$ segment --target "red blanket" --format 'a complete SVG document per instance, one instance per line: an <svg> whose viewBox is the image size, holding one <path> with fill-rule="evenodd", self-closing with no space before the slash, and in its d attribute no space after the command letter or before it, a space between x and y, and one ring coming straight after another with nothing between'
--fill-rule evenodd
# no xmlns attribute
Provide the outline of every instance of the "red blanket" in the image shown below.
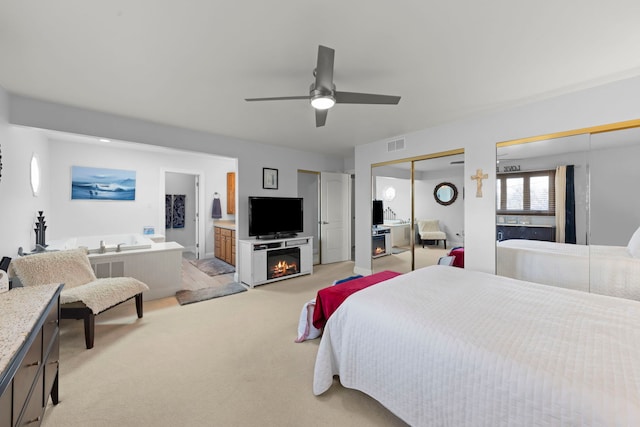
<svg viewBox="0 0 640 427"><path fill-rule="evenodd" d="M360 290L375 284L386 280L401 274L393 271L386 270L381 272L322 289L317 293L316 302L313 319L313 324L315 328L322 329L330 316L342 303L348 296Z"/></svg>

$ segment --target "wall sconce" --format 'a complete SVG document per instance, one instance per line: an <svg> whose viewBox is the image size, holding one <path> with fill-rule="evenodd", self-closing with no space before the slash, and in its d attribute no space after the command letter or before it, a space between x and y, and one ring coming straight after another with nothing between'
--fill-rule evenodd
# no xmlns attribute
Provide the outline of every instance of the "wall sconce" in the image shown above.
<svg viewBox="0 0 640 427"><path fill-rule="evenodd" d="M37 197L39 192L41 182L40 169L39 163L38 156L34 153L31 158L30 167L30 182L32 191L34 197Z"/></svg>

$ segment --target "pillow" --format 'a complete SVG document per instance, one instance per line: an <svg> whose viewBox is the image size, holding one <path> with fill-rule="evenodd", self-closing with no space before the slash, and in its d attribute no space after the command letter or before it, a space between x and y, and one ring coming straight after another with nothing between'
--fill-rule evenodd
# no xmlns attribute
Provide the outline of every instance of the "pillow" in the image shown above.
<svg viewBox="0 0 640 427"><path fill-rule="evenodd" d="M317 338L322 334L321 330L317 329L313 326L313 318L315 306L315 299L313 299L306 303L303 307L300 315L298 327L298 336L295 342L298 343L308 340Z"/></svg>
<svg viewBox="0 0 640 427"><path fill-rule="evenodd" d="M634 233L631 238L628 244L627 249L631 256L635 258L640 258L640 226Z"/></svg>
<svg viewBox="0 0 640 427"><path fill-rule="evenodd" d="M334 281L333 284L334 285L342 284L343 283L353 280L363 277L362 275L355 275L343 279L337 280Z"/></svg>

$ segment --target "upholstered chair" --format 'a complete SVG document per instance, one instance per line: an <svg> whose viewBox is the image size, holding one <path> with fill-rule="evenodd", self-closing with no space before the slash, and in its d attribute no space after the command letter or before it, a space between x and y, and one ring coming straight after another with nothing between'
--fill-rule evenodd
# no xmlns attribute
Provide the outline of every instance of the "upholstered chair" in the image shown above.
<svg viewBox="0 0 640 427"><path fill-rule="evenodd" d="M446 248L446 233L440 230L439 220L417 220L418 232L423 249L425 245L425 241L434 240L437 244L441 239L443 242L445 250Z"/></svg>
<svg viewBox="0 0 640 427"><path fill-rule="evenodd" d="M63 283L64 287L60 296L61 308L60 317L68 319L84 319L85 340L87 349L93 348L94 342L95 316L114 306L135 298L138 319L143 317L143 304L142 293L149 289L147 285L136 279L130 277L96 278L85 251L77 249L75 250L55 251L25 256L11 260L10 271L12 275L17 277L23 286L33 286L52 283Z"/></svg>

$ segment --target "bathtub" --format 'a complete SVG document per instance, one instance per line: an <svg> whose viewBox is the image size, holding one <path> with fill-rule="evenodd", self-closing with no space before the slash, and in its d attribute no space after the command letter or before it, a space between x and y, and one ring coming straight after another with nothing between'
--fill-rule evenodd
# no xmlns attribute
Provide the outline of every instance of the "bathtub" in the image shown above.
<svg viewBox="0 0 640 427"><path fill-rule="evenodd" d="M62 250L78 248L86 248L91 266L97 278L118 277L133 277L147 284L151 288L143 293L144 301L173 296L181 289L182 275L182 252L184 248L176 242L163 242L157 243L142 234L115 234L113 235L84 236L48 241L46 250ZM101 250L101 242L105 243Z"/></svg>
<svg viewBox="0 0 640 427"><path fill-rule="evenodd" d="M79 248L86 248L89 254L145 249L151 248L154 243L152 240L141 234L116 234L110 235L84 236L55 240L47 242L47 250L65 250Z"/></svg>

